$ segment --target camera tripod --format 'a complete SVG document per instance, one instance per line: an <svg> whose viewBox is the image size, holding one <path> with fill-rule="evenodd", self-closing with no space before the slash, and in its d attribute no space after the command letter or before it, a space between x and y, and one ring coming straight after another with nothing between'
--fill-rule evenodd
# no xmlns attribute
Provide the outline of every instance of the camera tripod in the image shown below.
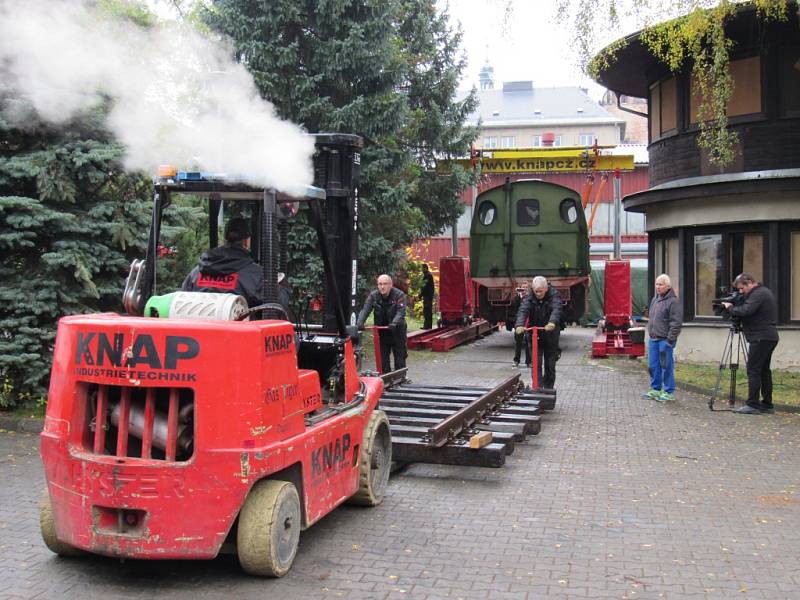
<svg viewBox="0 0 800 600"><path fill-rule="evenodd" d="M715 385L708 403L709 409L713 411L732 411L735 404L736 397L737 375L740 359L743 357L746 364L748 356L748 351L746 343L742 336L740 323L731 323L726 341L723 350ZM728 368L730 377L728 401L729 408L714 409L714 402L720 390L723 373L726 368Z"/></svg>

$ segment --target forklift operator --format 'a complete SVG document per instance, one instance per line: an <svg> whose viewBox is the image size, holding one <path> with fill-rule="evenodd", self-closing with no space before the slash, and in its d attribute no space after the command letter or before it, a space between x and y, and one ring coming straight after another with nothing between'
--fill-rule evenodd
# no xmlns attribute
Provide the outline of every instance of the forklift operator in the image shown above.
<svg viewBox="0 0 800 600"><path fill-rule="evenodd" d="M377 280L378 289L370 293L357 319L357 325L359 329L363 329L365 321L374 308L374 324L378 327L387 327L379 331L380 341L381 363L384 372L405 368L407 355L406 336L405 306L406 302L405 294L397 288L393 287L393 282L390 276L382 273ZM390 352L394 355L394 370L389 367Z"/></svg>
<svg viewBox="0 0 800 600"><path fill-rule="evenodd" d="M262 304L261 297L263 277L261 267L253 261L249 251L251 234L249 224L244 218L237 217L229 220L224 231L225 244L204 252L196 265L183 282L182 290L191 291L239 294L244 297L251 308Z"/></svg>

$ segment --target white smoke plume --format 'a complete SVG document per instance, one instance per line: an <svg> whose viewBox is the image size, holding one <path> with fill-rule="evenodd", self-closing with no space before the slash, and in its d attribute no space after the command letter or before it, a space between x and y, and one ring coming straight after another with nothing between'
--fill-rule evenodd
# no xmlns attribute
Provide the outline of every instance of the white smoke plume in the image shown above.
<svg viewBox="0 0 800 600"><path fill-rule="evenodd" d="M114 99L107 127L126 148L125 169L153 174L159 164L173 164L180 170L200 170L246 177L255 183L291 192L311 183L313 174L311 159L315 144L299 127L276 116L272 105L260 98L251 76L242 65L232 61L230 49L187 28L173 24L145 30L129 22L98 17L84 2L57 0L0 0L0 79L18 95L29 100L40 119L59 125L108 97ZM17 122L25 118L18 104L7 103L3 115Z"/></svg>

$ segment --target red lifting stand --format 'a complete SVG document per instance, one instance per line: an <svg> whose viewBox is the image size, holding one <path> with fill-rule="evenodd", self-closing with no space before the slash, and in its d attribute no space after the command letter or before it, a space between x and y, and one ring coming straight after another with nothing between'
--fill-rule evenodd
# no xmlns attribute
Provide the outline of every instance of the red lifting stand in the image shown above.
<svg viewBox="0 0 800 600"><path fill-rule="evenodd" d="M644 328L636 327L632 319L631 285L630 262L626 260L608 260L605 264L604 299L604 318L600 320L592 342L592 357L596 358L611 355L626 355L634 357L644 356Z"/></svg>
<svg viewBox="0 0 800 600"><path fill-rule="evenodd" d="M445 352L459 345L466 343L493 332L498 327L483 319L473 320L471 315L476 304L474 300L474 287L470 275L469 257L451 256L441 258L439 269L440 277L439 282L440 292L439 305L441 316L440 326L434 329L417 331L408 335L407 344L409 349L429 349L439 352Z"/></svg>

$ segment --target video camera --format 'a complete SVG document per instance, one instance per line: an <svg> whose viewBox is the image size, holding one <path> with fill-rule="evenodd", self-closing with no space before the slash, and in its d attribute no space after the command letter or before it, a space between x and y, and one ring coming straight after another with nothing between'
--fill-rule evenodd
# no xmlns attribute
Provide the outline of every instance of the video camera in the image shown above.
<svg viewBox="0 0 800 600"><path fill-rule="evenodd" d="M735 291L731 291L726 295L721 296L712 300L712 306L715 316L721 317L724 319L729 319L733 316L727 311L723 305L725 302L730 303L734 306L739 306L745 302L746 296L737 290Z"/></svg>

